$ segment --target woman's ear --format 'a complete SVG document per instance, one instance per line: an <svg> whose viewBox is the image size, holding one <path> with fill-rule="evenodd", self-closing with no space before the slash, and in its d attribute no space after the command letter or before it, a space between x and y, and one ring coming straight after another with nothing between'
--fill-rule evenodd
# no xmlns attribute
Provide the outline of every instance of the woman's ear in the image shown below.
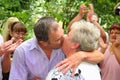
<svg viewBox="0 0 120 80"><path fill-rule="evenodd" d="M77 49L77 48L81 45L77 42L76 41L72 47L73 48Z"/></svg>

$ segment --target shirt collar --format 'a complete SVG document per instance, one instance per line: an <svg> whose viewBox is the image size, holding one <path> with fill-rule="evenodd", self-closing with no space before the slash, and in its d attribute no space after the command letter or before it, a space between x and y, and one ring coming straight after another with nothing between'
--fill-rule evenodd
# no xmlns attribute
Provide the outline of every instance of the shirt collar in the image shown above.
<svg viewBox="0 0 120 80"><path fill-rule="evenodd" d="M39 45L38 45L36 37L34 36L32 39L32 43L30 44L32 44L30 48L30 50L35 49L39 49Z"/></svg>

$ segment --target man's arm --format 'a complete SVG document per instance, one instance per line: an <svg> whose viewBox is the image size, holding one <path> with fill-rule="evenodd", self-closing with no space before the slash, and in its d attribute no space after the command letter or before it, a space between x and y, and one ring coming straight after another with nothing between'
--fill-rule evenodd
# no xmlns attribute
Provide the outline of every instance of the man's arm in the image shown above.
<svg viewBox="0 0 120 80"><path fill-rule="evenodd" d="M90 52L86 52L86 56L87 56L84 60L84 61L95 64L100 63L104 58L104 57L103 53L102 53L97 50L93 51L92 53Z"/></svg>
<svg viewBox="0 0 120 80"><path fill-rule="evenodd" d="M83 52L81 51L76 53L62 61L55 66L58 67L58 70L63 72L64 74L70 69L74 70L72 72L72 77L74 74L76 69L81 62L84 61L96 64L102 61L104 57L102 53L96 50L92 52Z"/></svg>
<svg viewBox="0 0 120 80"><path fill-rule="evenodd" d="M25 59L24 55L25 57L23 49L19 47L20 48L16 48L16 50L15 50L12 62L11 67L10 73L9 80L27 80L28 73L26 68Z"/></svg>

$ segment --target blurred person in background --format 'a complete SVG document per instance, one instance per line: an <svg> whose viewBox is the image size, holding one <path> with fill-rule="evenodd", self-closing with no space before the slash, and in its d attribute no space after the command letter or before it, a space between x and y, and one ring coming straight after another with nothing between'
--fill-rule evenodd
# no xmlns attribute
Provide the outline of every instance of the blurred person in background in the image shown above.
<svg viewBox="0 0 120 80"><path fill-rule="evenodd" d="M120 15L120 2L116 4L114 8L115 12L115 15Z"/></svg>
<svg viewBox="0 0 120 80"><path fill-rule="evenodd" d="M25 39L25 37L27 30L24 24L19 21L18 18L14 17L9 17L11 18L8 18L5 27L4 25L3 34L4 42L6 42L12 39L13 38L14 38L13 42L14 40L13 44L14 43L21 41L20 43L22 43ZM5 64L3 64L7 66L8 64L9 70L6 70L8 71L2 70L4 71L3 74L3 80L8 80L9 76L10 67L11 63L10 58L12 60L13 53L15 51L9 52L5 54L9 54L8 61L6 59L6 63ZM5 68L7 67L3 68L4 69L7 69Z"/></svg>
<svg viewBox="0 0 120 80"><path fill-rule="evenodd" d="M109 31L109 36L110 40L109 38L110 42L108 44L101 41L102 45L101 43L101 50L104 54L104 60L100 63L101 73L102 80L119 80L120 78L119 73L120 75L120 23L114 23L110 26Z"/></svg>

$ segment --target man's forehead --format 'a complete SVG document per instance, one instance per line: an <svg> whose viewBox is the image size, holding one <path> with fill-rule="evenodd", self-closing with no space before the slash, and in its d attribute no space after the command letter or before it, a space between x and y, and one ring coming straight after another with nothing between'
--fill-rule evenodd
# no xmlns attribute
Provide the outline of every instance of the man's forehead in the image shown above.
<svg viewBox="0 0 120 80"><path fill-rule="evenodd" d="M59 23L55 21L55 23L54 21L51 25L51 28L54 28L52 29L57 28L62 28L62 25Z"/></svg>
<svg viewBox="0 0 120 80"><path fill-rule="evenodd" d="M54 21L51 26L59 26L59 23L56 21Z"/></svg>

